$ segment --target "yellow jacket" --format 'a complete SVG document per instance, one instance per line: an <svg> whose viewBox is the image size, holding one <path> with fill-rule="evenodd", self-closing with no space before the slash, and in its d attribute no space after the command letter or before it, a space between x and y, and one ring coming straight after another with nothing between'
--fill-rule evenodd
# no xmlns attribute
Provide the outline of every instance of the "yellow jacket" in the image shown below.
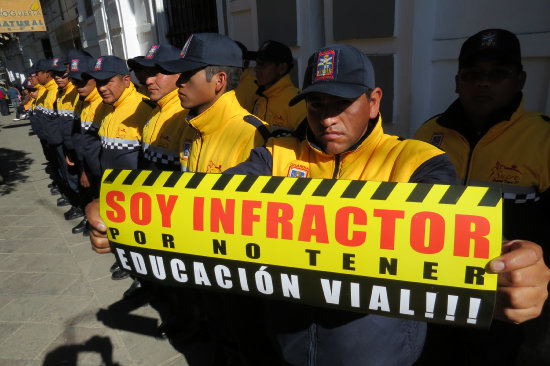
<svg viewBox="0 0 550 366"><path fill-rule="evenodd" d="M137 169L138 165L139 154L141 147L142 130L152 111L152 107L144 101L144 96L136 91L135 87L132 82L124 91L117 101L112 105L106 105L101 108L102 118L99 134L102 143L101 162L102 171L109 168L132 169Z"/></svg>
<svg viewBox="0 0 550 366"><path fill-rule="evenodd" d="M57 119L58 119L60 134L62 137L63 143L66 148L70 150L74 150L74 148L71 136L73 128L74 116L74 110L79 98L79 94L73 84L70 81L63 89L58 91L56 107Z"/></svg>
<svg viewBox="0 0 550 366"><path fill-rule="evenodd" d="M180 170L180 158L179 151L181 135L186 128L190 128L185 118L189 110L182 108L178 95L178 91L176 88L157 102L155 107L149 120L145 126L143 132L142 146L145 160L144 168L158 168L162 170Z"/></svg>
<svg viewBox="0 0 550 366"><path fill-rule="evenodd" d="M75 124L72 137L75 150L80 161L84 163L83 167L89 177L95 181L99 180L101 173L100 159L101 143L98 134L101 122L106 115L111 112L112 106L102 103L102 99L98 91L94 88L92 92L84 98L80 98L74 110Z"/></svg>
<svg viewBox="0 0 550 366"><path fill-rule="evenodd" d="M459 100L455 101L443 114L434 117L421 126L416 133L415 138L430 142L448 153L461 183L467 185L498 187L503 191L503 236L508 239L515 239L519 238L533 241L543 246L550 246L547 228L550 216L550 117L537 113L524 110L523 98L519 95L517 100L504 110L499 120L489 128L485 134L476 138L470 135L466 127L468 123ZM545 248L544 253L547 264L550 259L550 251Z"/></svg>
<svg viewBox="0 0 550 366"><path fill-rule="evenodd" d="M302 177L334 179L345 179L398 182L408 182L418 167L433 157L444 154L440 150L420 141L410 140L401 140L396 136L384 134L380 116L375 126L367 137L356 146L349 150L338 155L326 154L313 143L308 140L301 141L292 137L285 137L277 139L270 139L266 147L273 158L273 168L272 175L277 176Z"/></svg>
<svg viewBox="0 0 550 366"><path fill-rule="evenodd" d="M180 147L180 160L183 171L214 173L219 173L244 161L249 157L251 148L263 145L269 134L269 131L264 122L251 115L239 104L234 91L224 93L210 108L192 119L188 114L188 122L197 132L187 129L182 136Z"/></svg>
<svg viewBox="0 0 550 366"><path fill-rule="evenodd" d="M261 86L257 91L253 109L253 114L267 122L273 130L282 128L293 132L306 117L306 105L304 100L291 107L288 103L300 91L292 83L288 73L279 80L269 88L260 92L262 90Z"/></svg>
<svg viewBox="0 0 550 366"><path fill-rule="evenodd" d="M55 120L56 114L54 105L57 97L57 85L52 78L50 81L41 88L39 90L32 118L31 119L31 124L37 135L41 140L45 140L52 144L57 144L61 142L60 139L58 124Z"/></svg>

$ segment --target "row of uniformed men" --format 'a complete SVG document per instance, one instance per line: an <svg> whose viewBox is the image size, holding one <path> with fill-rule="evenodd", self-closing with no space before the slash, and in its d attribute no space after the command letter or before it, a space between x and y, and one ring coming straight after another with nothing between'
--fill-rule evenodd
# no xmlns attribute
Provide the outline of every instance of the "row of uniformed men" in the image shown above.
<svg viewBox="0 0 550 366"><path fill-rule="evenodd" d="M66 59L40 60L29 73L28 89L38 94L33 103L32 126L42 143L54 177L54 182L65 195L57 201L60 206L69 201L73 207L64 215L68 220L82 215L81 207L98 194L100 176L105 169L114 167L132 169L139 167L152 169L221 172L224 166L235 165L232 157L222 162L217 159L201 159L201 168L192 148L208 141L209 135L204 135L201 143L197 138L202 134L200 118L189 124L184 122L190 109L195 108L192 114L197 112L197 107L192 103L183 108L179 100L176 85L181 73L179 66L167 66L163 64L180 59L180 50L170 45L153 45L146 55L130 59L126 65L123 60L113 56L106 56L95 59L85 52L72 50ZM238 43L246 63L251 57L257 61L255 70L258 80L247 66L240 79L238 74L243 62L236 49L230 67L236 68L231 75L230 89L235 89L239 103L265 120L275 129L295 130L305 118L305 106L303 102L291 107L287 103L299 91L291 82L289 73L293 64L292 54L288 47L276 41L266 41L257 52L248 52L242 44ZM259 128L264 137L256 137L242 149L244 155L249 147L261 144L269 133L264 124L249 115L247 119ZM130 70L134 72L141 85L137 92L130 78ZM86 218L73 229L73 233L85 231ZM229 108L228 113L238 109L240 115L248 114L234 102ZM242 130L231 128L232 133L238 136ZM219 114L223 109L216 109L209 114Z"/></svg>

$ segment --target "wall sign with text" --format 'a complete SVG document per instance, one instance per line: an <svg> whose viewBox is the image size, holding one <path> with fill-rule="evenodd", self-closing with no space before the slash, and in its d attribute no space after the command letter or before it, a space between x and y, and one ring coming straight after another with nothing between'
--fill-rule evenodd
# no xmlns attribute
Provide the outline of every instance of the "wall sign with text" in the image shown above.
<svg viewBox="0 0 550 366"><path fill-rule="evenodd" d="M448 324L489 327L492 317L498 275L486 272L487 263L501 253L502 205L500 191L490 188L421 184L256 176L129 170L108 170L104 175L100 200L100 214L107 226L112 249L123 268L135 275L173 286L184 286L217 290L346 310Z"/></svg>

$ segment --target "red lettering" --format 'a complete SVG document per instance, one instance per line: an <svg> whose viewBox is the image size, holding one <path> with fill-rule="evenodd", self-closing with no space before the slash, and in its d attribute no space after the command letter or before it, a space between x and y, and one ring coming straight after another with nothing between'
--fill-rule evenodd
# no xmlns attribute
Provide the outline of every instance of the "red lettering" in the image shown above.
<svg viewBox="0 0 550 366"><path fill-rule="evenodd" d="M151 219L151 199L149 195L142 192L137 193L133 194L130 200L130 215L133 222L139 225L146 225L150 223Z"/></svg>
<svg viewBox="0 0 550 366"><path fill-rule="evenodd" d="M260 216L254 213L254 209L261 208L262 203L261 201L257 201L243 200L242 207L242 214L241 231L242 235L246 235L251 236L253 235L253 222L260 222Z"/></svg>
<svg viewBox="0 0 550 366"><path fill-rule="evenodd" d="M305 205L298 240L301 241L310 242L314 235L317 243L328 243L328 236L325 217L324 206L320 205Z"/></svg>
<svg viewBox="0 0 550 366"><path fill-rule="evenodd" d="M349 236L349 232L350 216L353 215L353 225L367 225L367 216L365 211L357 207L347 206L349 207L343 207L336 212L335 225L335 239L341 244L347 246L358 246L364 243L366 238L366 231L353 231L350 239Z"/></svg>
<svg viewBox="0 0 550 366"><path fill-rule="evenodd" d="M194 197L193 212L193 230L198 231L204 231L204 197Z"/></svg>
<svg viewBox="0 0 550 366"><path fill-rule="evenodd" d="M121 223L125 221L125 211L123 207L115 201L125 202L125 196L123 192L117 191L109 191L106 195L106 204L115 211L107 210L106 215L109 220L116 223Z"/></svg>
<svg viewBox="0 0 550 366"><path fill-rule="evenodd" d="M445 237L445 222L442 216L433 212L419 212L412 217L411 222L410 243L412 248L419 253L428 254L434 254L439 252L443 249ZM426 227L429 220L429 235L427 243L425 238L426 232Z"/></svg>
<svg viewBox="0 0 550 366"><path fill-rule="evenodd" d="M396 221L398 219L404 219L404 211L400 210L396 210L374 209L373 214L374 217L381 217L380 249L385 249L394 250L395 243Z"/></svg>
<svg viewBox="0 0 550 366"><path fill-rule="evenodd" d="M281 227L281 234L280 238L283 239L292 240L293 232L292 224L290 221L293 217L293 208L290 204L277 202L268 202L267 206L266 229L266 238L279 238L279 224Z"/></svg>
<svg viewBox="0 0 550 366"><path fill-rule="evenodd" d="M210 226L212 232L220 232L219 225L221 223L224 233L231 234L235 233L234 232L235 200L231 199L226 200L226 208L224 211L223 205L221 199L217 198L212 198L211 205L211 213L210 217L211 219Z"/></svg>
<svg viewBox="0 0 550 366"><path fill-rule="evenodd" d="M162 227L171 228L171 215L175 206L178 196L174 195L170 195L167 203L165 199L165 195L158 194L156 195L159 207L162 218Z"/></svg>
<svg viewBox="0 0 550 366"><path fill-rule="evenodd" d="M455 222L455 239L454 256L469 257L471 244L474 243L474 257L489 259L489 241L485 236L490 233L490 222L484 217L469 215L456 215Z"/></svg>

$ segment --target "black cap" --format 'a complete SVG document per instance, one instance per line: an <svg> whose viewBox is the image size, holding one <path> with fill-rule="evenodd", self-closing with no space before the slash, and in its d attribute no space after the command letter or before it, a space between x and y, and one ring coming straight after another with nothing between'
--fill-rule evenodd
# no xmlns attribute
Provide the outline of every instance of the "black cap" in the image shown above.
<svg viewBox="0 0 550 366"><path fill-rule="evenodd" d="M36 65L30 67L25 69L24 71L24 75L26 76L30 76L36 73Z"/></svg>
<svg viewBox="0 0 550 366"><path fill-rule="evenodd" d="M171 73L179 73L202 68L208 66L216 66L243 67L242 53L241 50L235 42L227 36L215 33L198 33L190 35L181 51L178 59L164 62L157 62L156 65Z"/></svg>
<svg viewBox="0 0 550 366"><path fill-rule="evenodd" d="M97 80L104 80L109 79L116 75L128 75L129 71L127 65L125 61L115 56L101 56L95 60L95 62L91 71L84 73Z"/></svg>
<svg viewBox="0 0 550 366"><path fill-rule="evenodd" d="M129 69L136 69L142 67L155 67L157 62L163 62L175 60L178 60L180 55L180 49L175 47L171 45L160 44L156 44L151 46L149 50L145 56L139 56L128 60L127 62Z"/></svg>
<svg viewBox="0 0 550 366"><path fill-rule="evenodd" d="M358 49L352 46L344 44L326 46L317 51L309 58L307 67L304 78L304 88L299 94L290 100L289 105L294 105L304 98L308 93L318 92L345 98L357 98L368 90L375 88L375 76L372 64L367 56Z"/></svg>
<svg viewBox="0 0 550 366"><path fill-rule="evenodd" d="M50 69L51 65L51 59L39 59L37 63L36 64L35 69L34 67L35 72L42 71L46 71Z"/></svg>
<svg viewBox="0 0 550 366"><path fill-rule="evenodd" d="M504 58L509 62L514 64L521 65L521 57L520 44L518 38L511 32L501 29L487 29L481 31L470 37L465 41L461 48L459 58L459 69L475 59L478 56L484 54L496 54Z"/></svg>
<svg viewBox="0 0 550 366"><path fill-rule="evenodd" d="M74 54L75 57L70 60L69 72L68 77L78 80L84 80L84 74L91 76L87 74L94 70L93 69L95 65L96 59L90 56L84 54L78 55L79 54Z"/></svg>
<svg viewBox="0 0 550 366"><path fill-rule="evenodd" d="M64 72L66 71L66 66L65 66L68 62L66 57L55 57L50 60L50 64L47 70L49 71Z"/></svg>
<svg viewBox="0 0 550 366"><path fill-rule="evenodd" d="M293 64L293 58L292 53L289 47L279 42L271 40L268 40L263 43L260 48L256 53L256 59L258 60L271 62L282 63Z"/></svg>
<svg viewBox="0 0 550 366"><path fill-rule="evenodd" d="M244 60L254 60L256 59L256 55L257 53L253 51L249 51L248 49L242 42L238 41L235 40L235 42L239 47L241 50L243 57Z"/></svg>

